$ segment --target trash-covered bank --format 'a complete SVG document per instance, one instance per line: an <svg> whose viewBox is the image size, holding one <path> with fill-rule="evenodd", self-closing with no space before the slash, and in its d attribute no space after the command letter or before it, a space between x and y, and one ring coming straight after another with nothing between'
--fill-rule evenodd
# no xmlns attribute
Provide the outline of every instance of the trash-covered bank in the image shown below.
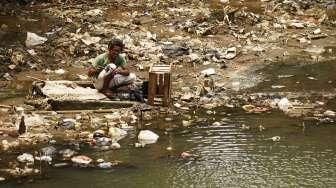
<svg viewBox="0 0 336 188"><path fill-rule="evenodd" d="M82 148L89 148L98 152L121 150L131 147L144 149L157 146L143 144L142 134L134 134L141 129L152 131L147 134L155 141L162 136L161 128L168 132L172 128L154 124L151 120L163 118L165 122L174 122L173 128L190 129L203 121L192 115L201 112L210 116L217 114L218 108L225 108L228 112L232 110L241 110L248 115L253 114L272 114L279 110L290 117L318 125L322 124L333 125L335 120L334 94L336 79L329 70L334 69L335 53L335 2L329 1L214 1L205 2L195 1L128 1L127 3L118 1L69 1L70 3L25 0L16 3L10 2L2 2L0 25L1 48L0 53L0 72L2 91L23 91L24 95L28 95L26 87L36 80L58 80L87 81L86 68L91 60L97 55L106 50L108 41L113 37L121 38L126 43L128 60L133 64L133 68L142 80L147 79L148 68L154 63L173 64L173 100L171 108L152 107L142 104L136 104L129 108L115 109L80 109L69 111L50 111L52 103L48 100L39 100L34 103L14 103L16 98L23 97L12 94L13 100L3 97L4 104L1 104L1 147L3 151L18 154L3 164L8 168L4 170L6 178L41 174L36 162L44 160L48 166L55 167L69 166L108 169L125 164L117 159L109 161L96 159L80 152ZM120 143L118 139L127 135L130 130L131 136L139 139L132 140L131 146ZM253 127L239 124L243 130L263 130L264 125ZM292 72L285 68L280 72L282 65L297 66ZM218 120L210 123L214 126L223 125L225 121ZM55 148L60 143L70 144L69 148ZM280 138L275 134L268 137L276 143ZM188 158L194 154L186 151L181 158ZM25 125L22 133L17 133L22 121ZM306 85L321 85L321 88L303 87ZM309 70L321 70L322 66L325 71L321 74ZM171 145L166 147L167 151L174 149ZM273 71L279 74L268 77ZM276 67L269 70L267 66ZM260 84L264 86L261 92Z"/></svg>

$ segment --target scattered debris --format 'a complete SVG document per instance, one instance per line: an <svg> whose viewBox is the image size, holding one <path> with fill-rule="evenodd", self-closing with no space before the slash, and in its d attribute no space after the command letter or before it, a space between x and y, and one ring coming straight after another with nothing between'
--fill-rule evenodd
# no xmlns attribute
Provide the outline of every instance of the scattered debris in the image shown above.
<svg viewBox="0 0 336 188"><path fill-rule="evenodd" d="M32 47L38 45L40 45L46 42L48 39L44 37L38 36L37 34L29 32L27 32L27 38L25 43L27 47Z"/></svg>

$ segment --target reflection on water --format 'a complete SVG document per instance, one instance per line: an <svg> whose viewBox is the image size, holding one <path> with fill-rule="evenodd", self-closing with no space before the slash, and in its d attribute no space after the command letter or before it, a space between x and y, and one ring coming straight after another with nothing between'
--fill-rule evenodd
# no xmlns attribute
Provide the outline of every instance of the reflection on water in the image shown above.
<svg viewBox="0 0 336 188"><path fill-rule="evenodd" d="M89 156L96 158L103 158L107 160L120 160L132 164L128 167L111 170L74 169L47 169L47 174L50 179L40 180L30 184L24 184L20 187L58 187L62 186L91 187L308 187L336 187L336 165L335 144L336 138L333 133L336 129L334 125L321 125L317 126L313 123L306 122L306 129L301 128L302 122L296 119L289 119L281 114L273 114L251 115L233 113L222 125L212 125L213 121L218 121L227 116L219 115L212 117L207 116L208 121L197 125L188 132L178 129L172 132L154 131L160 134L159 142L146 148L134 148L133 144L136 140L135 131L127 138L121 141L122 149L115 151L99 152L87 151ZM188 151L197 156L192 159L182 159L177 156L184 151ZM266 139L275 136L280 136L281 140L277 143ZM245 130L241 128L242 123L250 126L250 130ZM267 130L259 132L258 125L263 125ZM166 151L167 146L173 147L173 151ZM15 184L7 185L7 188ZM159 120L157 123L163 122Z"/></svg>
<svg viewBox="0 0 336 188"><path fill-rule="evenodd" d="M297 62L280 62L271 64L260 71L265 77L264 81L254 88L257 91L289 91L293 92L300 91L334 91L336 87L336 77L333 75L336 69L336 65L334 61L329 61L321 63L309 64L304 64L304 62Z"/></svg>

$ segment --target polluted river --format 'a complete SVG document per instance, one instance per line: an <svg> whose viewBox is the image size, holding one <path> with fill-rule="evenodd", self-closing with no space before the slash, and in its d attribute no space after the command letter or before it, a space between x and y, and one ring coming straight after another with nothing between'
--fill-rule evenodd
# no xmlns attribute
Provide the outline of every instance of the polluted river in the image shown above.
<svg viewBox="0 0 336 188"><path fill-rule="evenodd" d="M335 1L296 1L269 0L222 1L213 0L208 2L192 1L131 1L127 4L120 1L70 1L66 3L50 1L28 0L1 3L0 27L0 187L84 187L282 187L336 187L336 76L336 64ZM150 106L145 93L142 101L138 101L130 94L116 95L113 99L104 97L87 100L88 96L101 97L86 74L90 60L106 50L109 40L116 37L122 39L126 46L125 55L142 88L148 77L149 67L158 64L171 65L171 98L168 107L159 102ZM39 44L29 45L28 34L42 40Z"/></svg>

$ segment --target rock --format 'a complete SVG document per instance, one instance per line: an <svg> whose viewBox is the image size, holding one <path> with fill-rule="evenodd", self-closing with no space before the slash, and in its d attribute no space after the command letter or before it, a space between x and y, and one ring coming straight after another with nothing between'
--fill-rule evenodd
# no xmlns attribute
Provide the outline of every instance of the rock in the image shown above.
<svg viewBox="0 0 336 188"><path fill-rule="evenodd" d="M157 141L159 137L158 135L153 132L149 130L141 130L138 136L138 139L140 143L149 144L151 144L157 142Z"/></svg>
<svg viewBox="0 0 336 188"><path fill-rule="evenodd" d="M23 154L18 156L17 159L19 162L24 163L32 164L34 163L34 159L33 155L27 153L23 153Z"/></svg>
<svg viewBox="0 0 336 188"><path fill-rule="evenodd" d="M31 47L45 43L47 40L47 38L38 36L37 34L29 32L27 32L27 38L25 42L25 43L27 47Z"/></svg>
<svg viewBox="0 0 336 188"><path fill-rule="evenodd" d="M72 157L71 160L74 164L84 167L88 166L92 161L92 159L88 157L83 155L79 155L79 156Z"/></svg>
<svg viewBox="0 0 336 188"><path fill-rule="evenodd" d="M115 142L111 144L111 149L120 149L121 147L119 143Z"/></svg>

